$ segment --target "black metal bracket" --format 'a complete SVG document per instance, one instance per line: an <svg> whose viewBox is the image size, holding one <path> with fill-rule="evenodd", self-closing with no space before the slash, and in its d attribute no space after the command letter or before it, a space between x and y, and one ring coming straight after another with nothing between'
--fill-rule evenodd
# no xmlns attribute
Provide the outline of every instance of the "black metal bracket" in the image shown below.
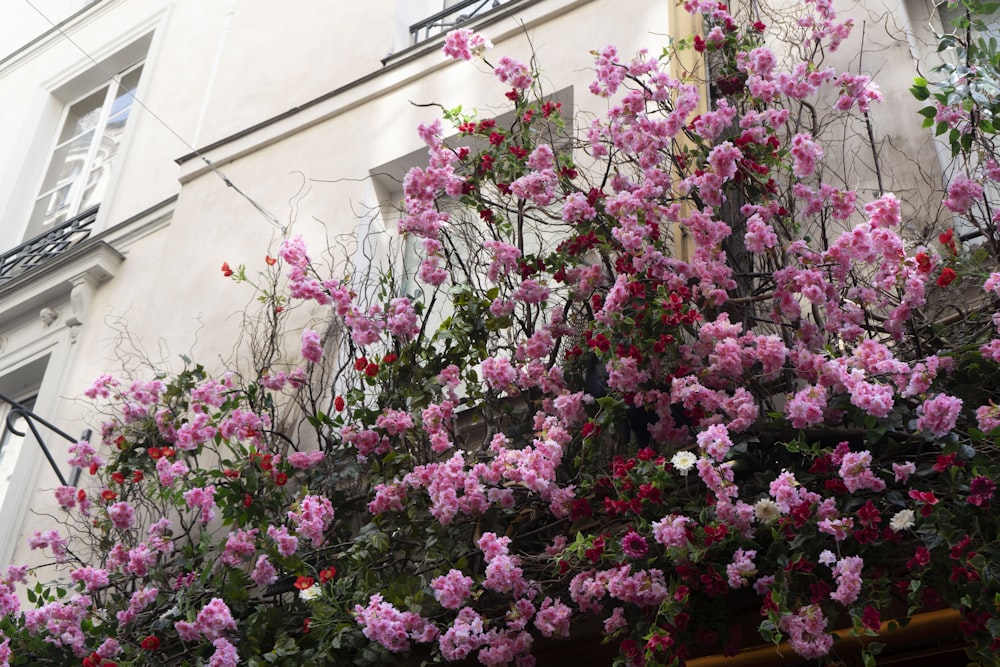
<svg viewBox="0 0 1000 667"><path fill-rule="evenodd" d="M32 410L12 399L0 393L0 400L11 407L7 415L3 434L0 438L1 443L6 436L7 432L19 437L24 437L26 432L18 430L15 423L18 418L23 418L46 458L50 466L63 486L76 486L81 472L79 468L74 468L69 484L54 459L38 429L39 424L71 443L75 443L79 441L89 441L92 434L91 429L86 429L79 439L75 438L36 414Z"/></svg>

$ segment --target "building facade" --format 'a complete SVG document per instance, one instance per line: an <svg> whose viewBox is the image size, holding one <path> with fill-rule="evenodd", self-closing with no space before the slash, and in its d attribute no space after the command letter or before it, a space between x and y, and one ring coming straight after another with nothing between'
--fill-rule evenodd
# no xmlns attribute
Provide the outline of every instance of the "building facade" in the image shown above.
<svg viewBox="0 0 1000 667"><path fill-rule="evenodd" d="M673 0L372 0L359 2L240 0L9 0L15 8L0 37L0 98L10 100L0 130L0 392L74 437L99 425L99 416L79 397L83 388L102 372L145 365L177 367L183 354L209 365L231 360L244 306L253 297L221 277L222 262L254 269L292 233L324 247L337 238L364 239L392 231L391 205L402 196L398 178L423 150L415 127L460 104L487 116L502 105L505 88L476 64L449 61L440 54L445 29L457 24L483 31L502 52L526 62L535 56L543 70L542 85L584 123L609 105L591 94L588 51L613 43L625 54L644 48L659 54L666 39L690 36L696 25ZM836 57L882 81L887 103L873 112L876 146L858 143L844 153L841 179L849 188L876 190L873 155L881 154L884 176L913 214L934 205L923 183L941 177L940 155L920 127L907 87L936 16L916 0L905 3L855 3L843 8L860 22L882 16L880 28L855 37ZM74 479L66 462L68 442L42 427L55 469L31 435L8 434L0 450L0 564L38 562L26 538L46 526L58 475ZM368 256L354 247L357 266Z"/></svg>

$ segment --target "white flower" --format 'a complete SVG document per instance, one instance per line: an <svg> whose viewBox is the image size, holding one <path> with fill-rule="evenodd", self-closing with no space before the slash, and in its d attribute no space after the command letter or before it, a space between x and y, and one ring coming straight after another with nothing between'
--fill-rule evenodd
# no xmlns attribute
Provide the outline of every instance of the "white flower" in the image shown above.
<svg viewBox="0 0 1000 667"><path fill-rule="evenodd" d="M766 524L770 524L780 516L780 510L777 504L772 500L768 498L763 498L754 504L754 513L757 520Z"/></svg>
<svg viewBox="0 0 1000 667"><path fill-rule="evenodd" d="M834 564L837 560L835 555L829 550L823 550L819 556L818 560L820 564L830 566Z"/></svg>
<svg viewBox="0 0 1000 667"><path fill-rule="evenodd" d="M672 466L683 476L687 476L688 472L693 468L697 461L697 457L692 452L686 451L682 451L675 453L671 460Z"/></svg>
<svg viewBox="0 0 1000 667"><path fill-rule="evenodd" d="M904 509L896 513L890 520L890 527L893 531L898 532L911 528L915 525L915 515L913 511L908 509Z"/></svg>
<svg viewBox="0 0 1000 667"><path fill-rule="evenodd" d="M306 602L316 599L322 596L322 590L320 586L315 584L307 588L299 591L299 595L300 599Z"/></svg>

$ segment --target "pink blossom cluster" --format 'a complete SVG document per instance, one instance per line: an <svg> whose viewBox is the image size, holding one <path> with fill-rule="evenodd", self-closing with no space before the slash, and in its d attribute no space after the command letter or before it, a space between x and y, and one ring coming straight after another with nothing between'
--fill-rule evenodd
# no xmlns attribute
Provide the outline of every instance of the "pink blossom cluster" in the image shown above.
<svg viewBox="0 0 1000 667"><path fill-rule="evenodd" d="M217 508L214 498L216 490L214 485L209 485L205 487L196 487L184 492L183 496L188 508L199 510L199 517L202 524L207 524L215 518Z"/></svg>
<svg viewBox="0 0 1000 667"><path fill-rule="evenodd" d="M410 650L411 642L428 643L437 637L437 628L419 615L411 611L402 612L390 603L384 601L381 595L373 593L366 608L356 604L354 611L356 621L363 629L363 633L369 640L377 642L392 652L404 652Z"/></svg>
<svg viewBox="0 0 1000 667"><path fill-rule="evenodd" d="M30 635L37 635L45 631L44 642L54 645L69 648L77 658L82 658L86 653L85 647L86 637L81 625L88 616L92 600L88 595L75 595L66 602L50 602L35 609L30 609L23 612L24 624Z"/></svg>
<svg viewBox="0 0 1000 667"><path fill-rule="evenodd" d="M175 622L174 626L182 640L189 642L198 641L201 637L213 641L224 638L227 632L235 631L237 626L229 606L220 598L212 598L208 603L204 605L198 613L194 622L182 621Z"/></svg>
<svg viewBox="0 0 1000 667"><path fill-rule="evenodd" d="M230 532L226 539L221 560L223 564L232 567L238 566L252 558L256 552L256 537L259 531L256 527L251 529L238 529Z"/></svg>
<svg viewBox="0 0 1000 667"><path fill-rule="evenodd" d="M325 533L334 519L334 510L330 499L321 495L307 495L299 501L297 509L288 512L288 519L294 524L299 535L309 539L314 547L319 548L325 543L326 539Z"/></svg>
<svg viewBox="0 0 1000 667"><path fill-rule="evenodd" d="M133 622L137 619L138 615L156 600L159 592L157 588L153 587L146 587L134 591L126 608L117 612L116 616L119 623L123 625Z"/></svg>
<svg viewBox="0 0 1000 667"><path fill-rule="evenodd" d="M492 42L480 34L468 29L461 28L447 32L443 50L444 54L454 59L471 60L475 57L481 57L486 50L493 47Z"/></svg>

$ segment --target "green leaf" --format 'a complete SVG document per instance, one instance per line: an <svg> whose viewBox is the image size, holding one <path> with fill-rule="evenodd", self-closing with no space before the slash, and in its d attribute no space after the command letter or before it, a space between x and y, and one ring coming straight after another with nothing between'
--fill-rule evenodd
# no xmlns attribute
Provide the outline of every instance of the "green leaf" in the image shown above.
<svg viewBox="0 0 1000 667"><path fill-rule="evenodd" d="M930 93L926 87L914 85L909 89L911 93L917 100L922 101L926 100L930 97Z"/></svg>

